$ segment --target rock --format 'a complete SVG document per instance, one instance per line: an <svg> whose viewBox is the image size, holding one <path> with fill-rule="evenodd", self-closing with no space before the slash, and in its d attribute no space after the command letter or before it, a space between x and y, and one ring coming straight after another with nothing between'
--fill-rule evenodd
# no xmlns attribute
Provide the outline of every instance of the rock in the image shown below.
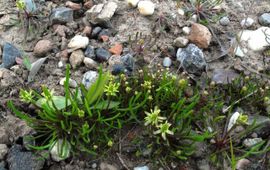
<svg viewBox="0 0 270 170"><path fill-rule="evenodd" d="M243 145L248 148L249 148L259 143L259 142L263 141L262 138L247 138L249 139L245 139L243 142Z"/></svg>
<svg viewBox="0 0 270 170"><path fill-rule="evenodd" d="M189 27L183 27L182 30L185 35L189 35L191 31L191 28Z"/></svg>
<svg viewBox="0 0 270 170"><path fill-rule="evenodd" d="M62 68L67 64L63 61L59 61L58 64L58 68Z"/></svg>
<svg viewBox="0 0 270 170"><path fill-rule="evenodd" d="M127 54L121 57L121 61L127 71L130 73L134 70L135 62L133 56L131 54Z"/></svg>
<svg viewBox="0 0 270 170"><path fill-rule="evenodd" d="M66 154L61 156L61 147L63 147L62 144L63 146L63 141L64 140L60 139L56 142L55 142L51 150L50 149L50 154L53 161L59 162L66 159L70 156L71 144L66 141L65 145L67 146L64 146L66 151L65 150Z"/></svg>
<svg viewBox="0 0 270 170"><path fill-rule="evenodd" d="M0 170L6 170L6 169L5 166L6 168L6 163L4 161L0 161Z"/></svg>
<svg viewBox="0 0 270 170"><path fill-rule="evenodd" d="M145 16L148 16L153 15L153 14L155 10L155 4L153 2L144 0L140 0L142 1L139 1L138 5L138 9L140 13L141 14Z"/></svg>
<svg viewBox="0 0 270 170"><path fill-rule="evenodd" d="M12 146L8 154L7 160L8 164L10 170L40 170L42 169L45 162L45 159L39 159L41 158L31 152L24 152L21 146L16 144Z"/></svg>
<svg viewBox="0 0 270 170"><path fill-rule="evenodd" d="M128 5L132 7L137 7L138 3L140 0L127 0Z"/></svg>
<svg viewBox="0 0 270 170"><path fill-rule="evenodd" d="M149 167L147 166L142 166L140 167L134 167L134 169L132 170L149 170Z"/></svg>
<svg viewBox="0 0 270 170"><path fill-rule="evenodd" d="M25 8L28 13L32 13L32 14L36 12L37 8L34 0L24 0L25 6Z"/></svg>
<svg viewBox="0 0 270 170"><path fill-rule="evenodd" d="M69 87L74 88L76 88L78 85L76 81L70 78L69 79ZM64 86L65 80L66 82L66 77L65 77L61 79L59 83L60 85Z"/></svg>
<svg viewBox="0 0 270 170"><path fill-rule="evenodd" d="M69 22L72 22L73 20L73 10L70 8L62 7L57 8L53 9L50 17L50 20L52 24L65 24Z"/></svg>
<svg viewBox="0 0 270 170"><path fill-rule="evenodd" d="M65 4L67 7L72 9L73 10L80 10L82 6L80 4L69 1L68 0Z"/></svg>
<svg viewBox="0 0 270 170"><path fill-rule="evenodd" d="M170 57L165 57L163 60L163 66L166 67L170 67L172 65L172 61Z"/></svg>
<svg viewBox="0 0 270 170"><path fill-rule="evenodd" d="M102 162L99 167L100 167L100 170L118 170L118 168L113 165L103 162Z"/></svg>
<svg viewBox="0 0 270 170"><path fill-rule="evenodd" d="M220 25L224 26L228 26L230 23L230 19L226 16L222 17L219 21Z"/></svg>
<svg viewBox="0 0 270 170"><path fill-rule="evenodd" d="M84 61L85 66L90 69L97 69L98 67L98 66L97 62L90 58L85 57L83 63Z"/></svg>
<svg viewBox="0 0 270 170"><path fill-rule="evenodd" d="M200 48L208 48L208 47L210 44L212 36L208 28L203 25L195 23L192 24L192 25L190 34L188 38L190 41L191 42L195 44Z"/></svg>
<svg viewBox="0 0 270 170"><path fill-rule="evenodd" d="M111 53L107 50L103 48L97 48L96 51L96 59L99 61L106 61L111 57Z"/></svg>
<svg viewBox="0 0 270 170"><path fill-rule="evenodd" d="M249 166L249 165L251 162L247 159L243 158L243 159L238 160L236 165L236 169L239 170L246 170Z"/></svg>
<svg viewBox="0 0 270 170"><path fill-rule="evenodd" d="M264 26L270 26L270 13L265 13L261 15L258 20L261 25Z"/></svg>
<svg viewBox="0 0 270 170"><path fill-rule="evenodd" d="M201 160L196 161L197 169L198 170L210 170L211 169L210 166L209 162L207 160L203 159Z"/></svg>
<svg viewBox="0 0 270 170"><path fill-rule="evenodd" d="M89 39L90 38L79 35L77 35L73 37L70 41L68 45L68 48L75 49L77 49L84 48L82 49L86 48L86 47L89 43Z"/></svg>
<svg viewBox="0 0 270 170"><path fill-rule="evenodd" d="M186 15L185 14L185 13L184 9L180 8L177 10L177 13L182 16Z"/></svg>
<svg viewBox="0 0 270 170"><path fill-rule="evenodd" d="M109 58L108 62L109 66L112 66L118 64L122 64L121 60L121 56L117 55L113 55Z"/></svg>
<svg viewBox="0 0 270 170"><path fill-rule="evenodd" d="M38 41L34 48L34 55L38 57L43 57L49 52L52 50L53 46L52 42L49 40L41 40L39 41Z"/></svg>
<svg viewBox="0 0 270 170"><path fill-rule="evenodd" d="M125 73L125 67L121 64L116 64L112 66L112 71L110 72L114 75L117 75L123 73Z"/></svg>
<svg viewBox="0 0 270 170"><path fill-rule="evenodd" d="M84 60L85 57L83 51L81 50L75 50L77 51L73 51L69 59L70 63L72 67L72 68L76 68L81 65L81 64Z"/></svg>
<svg viewBox="0 0 270 170"><path fill-rule="evenodd" d="M94 5L92 0L88 0L88 1L84 3L84 7L87 9L91 9L93 6Z"/></svg>
<svg viewBox="0 0 270 170"><path fill-rule="evenodd" d="M93 6L90 10L86 11L86 16L91 23L94 24L100 24L108 22L114 14L118 6L117 5L115 2L108 2L105 4L98 4Z"/></svg>
<svg viewBox="0 0 270 170"><path fill-rule="evenodd" d="M216 69L213 71L212 80L213 81L217 84L227 84L232 83L233 79L234 81L238 76L239 78L239 74L234 71L235 70L229 69Z"/></svg>
<svg viewBox="0 0 270 170"><path fill-rule="evenodd" d="M66 27L68 26L62 25L55 25L53 26L54 32L54 34L56 34L61 37L66 37L66 33L71 32L70 28Z"/></svg>
<svg viewBox="0 0 270 170"><path fill-rule="evenodd" d="M242 28L243 26L243 28L246 27L247 28L252 26L253 25L255 21L251 18L246 18L242 20L240 24Z"/></svg>
<svg viewBox="0 0 270 170"><path fill-rule="evenodd" d="M8 144L9 142L9 137L7 132L5 128L1 128L0 131L0 143L3 144Z"/></svg>
<svg viewBox="0 0 270 170"><path fill-rule="evenodd" d="M236 49L235 47L234 53L236 56L241 57L245 57L245 53L247 53L248 52L246 48L243 49L243 51L239 45L238 45Z"/></svg>
<svg viewBox="0 0 270 170"><path fill-rule="evenodd" d="M122 44L118 43L116 43L116 44L109 49L109 50L112 54L119 55L122 53L123 49L123 48Z"/></svg>
<svg viewBox="0 0 270 170"><path fill-rule="evenodd" d="M86 72L83 76L82 84L86 87L87 90L97 79L98 77L98 72L94 71L90 71Z"/></svg>
<svg viewBox="0 0 270 170"><path fill-rule="evenodd" d="M189 73L197 75L201 75L203 71L205 71L207 65L202 50L197 47L197 46L193 44L189 44L186 48L179 48L176 55L177 56L177 60L181 62L181 66Z"/></svg>
<svg viewBox="0 0 270 170"><path fill-rule="evenodd" d="M6 144L0 144L0 160L3 160L4 159L6 154L7 154L9 149L8 148Z"/></svg>
<svg viewBox="0 0 270 170"><path fill-rule="evenodd" d="M198 22L198 16L195 14L193 14L190 19L190 21L195 23Z"/></svg>
<svg viewBox="0 0 270 170"><path fill-rule="evenodd" d="M263 137L264 138L270 135L270 130L269 132L270 124L270 120L269 118L265 116L255 115L249 115L248 118L248 125L252 125L252 124L255 120L256 126L259 126L253 131L258 134L259 137Z"/></svg>
<svg viewBox="0 0 270 170"><path fill-rule="evenodd" d="M89 37L90 35L91 37L92 27L90 26L85 26L85 27L82 33L84 34L82 35L85 35Z"/></svg>
<svg viewBox="0 0 270 170"><path fill-rule="evenodd" d="M97 167L97 163L93 163L91 166L91 168L96 169Z"/></svg>
<svg viewBox="0 0 270 170"><path fill-rule="evenodd" d="M84 54L86 55L84 56L90 58L94 60L96 59L95 48L94 47L89 45L88 47L87 45L87 47Z"/></svg>
<svg viewBox="0 0 270 170"><path fill-rule="evenodd" d="M91 36L92 38L96 38L101 31L103 29L100 27L95 27L92 32Z"/></svg>
<svg viewBox="0 0 270 170"><path fill-rule="evenodd" d="M104 42L108 41L110 34L111 34L109 30L107 29L102 29L98 34L98 39L103 41Z"/></svg>
<svg viewBox="0 0 270 170"><path fill-rule="evenodd" d="M261 27L256 30L243 30L242 34L241 31L238 35L240 42L244 42L243 41L247 43L248 48L252 50L253 51L262 51L266 49L266 48L270 46L266 39L267 39L267 35L270 35L270 28L268 27Z"/></svg>
<svg viewBox="0 0 270 170"><path fill-rule="evenodd" d="M1 63L0 68L7 68L7 69L13 66L16 62L16 57L22 57L22 55L20 51L13 45L10 43L4 43L3 50L2 61L2 65Z"/></svg>
<svg viewBox="0 0 270 170"><path fill-rule="evenodd" d="M179 37L175 39L174 42L173 41L175 47L180 48L186 47L189 41L189 40L183 37Z"/></svg>

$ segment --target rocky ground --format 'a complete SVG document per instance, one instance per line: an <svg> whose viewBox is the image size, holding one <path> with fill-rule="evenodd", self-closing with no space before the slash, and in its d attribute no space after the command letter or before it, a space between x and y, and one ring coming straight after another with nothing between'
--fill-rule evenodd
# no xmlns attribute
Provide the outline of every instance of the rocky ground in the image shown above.
<svg viewBox="0 0 270 170"><path fill-rule="evenodd" d="M81 82L87 85L97 74L98 66L102 65L104 69L116 74L123 72L130 74L143 66L160 64L176 73L185 71L196 81L209 77L218 83L225 83L240 74L255 75L263 81L270 81L270 63L270 37L270 0L225 0L219 5L211 8L208 24L203 25L198 23L200 15L193 14L187 15L187 9L194 10L189 1L156 0L146 1L141 0L137 6L137 0L73 0L69 1L63 0L35 0L22 0L26 3L25 11L19 10L14 0L0 0L0 106L0 170L9 169L13 170L46 169L100 169L105 170L124 169L123 161L131 168L144 170L151 169L151 161L145 159L131 158L127 156L120 156L115 154L111 157L96 160L75 158L60 162L54 162L47 156L37 156L23 147L25 141L23 136L32 132L30 128L6 108L6 101L11 100L20 104L18 100L18 93L21 88L31 88L39 91L42 85L46 85L57 93L63 94L63 83L65 75L65 65L70 62L72 69L70 86L75 87ZM171 169L196 169L205 170L210 169L209 163L199 156L191 162L181 163L168 163ZM254 163L248 163L252 169L265 169ZM270 118L262 117L261 119L269 126ZM28 64L32 62L32 67L27 69Z"/></svg>

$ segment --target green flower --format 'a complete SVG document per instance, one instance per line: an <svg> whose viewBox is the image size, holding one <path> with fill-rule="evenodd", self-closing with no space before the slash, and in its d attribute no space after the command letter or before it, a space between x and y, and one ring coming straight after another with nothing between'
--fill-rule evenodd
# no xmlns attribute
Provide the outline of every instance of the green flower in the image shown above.
<svg viewBox="0 0 270 170"><path fill-rule="evenodd" d="M248 120L248 116L246 115L240 114L240 115L237 120L238 123L241 124L247 124Z"/></svg>
<svg viewBox="0 0 270 170"><path fill-rule="evenodd" d="M163 120L167 120L165 119L167 118L159 116L161 110L159 109L158 108L156 105L153 111L151 108L150 113L149 112L145 112L145 113L147 116L145 118L145 126L148 126L149 124L154 125L157 127L159 123L163 121Z"/></svg>
<svg viewBox="0 0 270 170"><path fill-rule="evenodd" d="M152 85L152 82L150 81L146 81L142 84L141 85L141 86L147 89L151 89Z"/></svg>
<svg viewBox="0 0 270 170"><path fill-rule="evenodd" d="M26 5L25 6L25 2L22 0L17 0L16 3L17 8L20 10L24 10Z"/></svg>
<svg viewBox="0 0 270 170"><path fill-rule="evenodd" d="M104 90L107 96L116 96L116 93L120 92L118 90L118 89L120 85L120 83L116 83L110 82L109 84L105 86L105 90Z"/></svg>
<svg viewBox="0 0 270 170"><path fill-rule="evenodd" d="M166 121L166 122L158 126L159 130L155 131L154 134L156 135L157 134L161 134L161 135L164 140L168 139L166 137L167 134L172 135L174 134L174 132L170 130L169 129L171 125L171 124Z"/></svg>
<svg viewBox="0 0 270 170"><path fill-rule="evenodd" d="M111 140L109 140L107 144L110 148L111 147L113 146L113 141Z"/></svg>
<svg viewBox="0 0 270 170"><path fill-rule="evenodd" d="M21 101L28 103L30 103L33 99L34 95L33 97L33 91L32 90L28 91L24 90L20 90L20 97Z"/></svg>

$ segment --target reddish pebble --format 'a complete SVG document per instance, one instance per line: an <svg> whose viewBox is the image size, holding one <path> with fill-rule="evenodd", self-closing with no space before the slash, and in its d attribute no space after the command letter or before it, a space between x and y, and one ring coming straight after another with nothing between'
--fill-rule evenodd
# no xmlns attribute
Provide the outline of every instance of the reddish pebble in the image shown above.
<svg viewBox="0 0 270 170"><path fill-rule="evenodd" d="M81 5L76 3L70 2L72 1L67 1L66 4L66 6L74 10L80 10L81 9Z"/></svg>
<svg viewBox="0 0 270 170"><path fill-rule="evenodd" d="M87 10L88 9L92 8L93 4L93 2L94 1L90 0L86 2L85 1L84 6Z"/></svg>
<svg viewBox="0 0 270 170"><path fill-rule="evenodd" d="M92 28L89 26L85 26L84 31L83 29L83 34L87 36L90 36L92 31Z"/></svg>
<svg viewBox="0 0 270 170"><path fill-rule="evenodd" d="M116 43L116 44L109 49L109 50L112 54L119 55L122 53L123 48L121 44L120 43Z"/></svg>
<svg viewBox="0 0 270 170"><path fill-rule="evenodd" d="M107 42L109 40L109 36L105 35L104 35L100 36L100 37L103 42Z"/></svg>

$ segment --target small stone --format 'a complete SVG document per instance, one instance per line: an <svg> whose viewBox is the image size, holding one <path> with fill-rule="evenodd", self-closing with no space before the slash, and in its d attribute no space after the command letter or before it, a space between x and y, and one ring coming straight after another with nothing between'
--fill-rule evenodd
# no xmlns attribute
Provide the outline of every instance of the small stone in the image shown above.
<svg viewBox="0 0 270 170"><path fill-rule="evenodd" d="M97 167L97 163L93 163L91 166L91 168L96 169Z"/></svg>
<svg viewBox="0 0 270 170"><path fill-rule="evenodd" d="M9 142L9 136L6 129L5 128L1 128L0 131L0 143L3 144L8 144ZM0 70L0 78L1 80L3 76L1 76L1 68Z"/></svg>
<svg viewBox="0 0 270 170"><path fill-rule="evenodd" d="M92 32L91 37L95 38L95 36L96 38L101 31L103 29L100 27L95 27Z"/></svg>
<svg viewBox="0 0 270 170"><path fill-rule="evenodd" d="M86 55L84 56L90 58L94 60L96 59L95 48L94 47L89 45L88 47L87 45L87 47L84 54Z"/></svg>
<svg viewBox="0 0 270 170"><path fill-rule="evenodd" d="M108 62L109 66L112 66L118 64L122 64L121 60L121 56L117 55L113 55L109 58Z"/></svg>
<svg viewBox="0 0 270 170"><path fill-rule="evenodd" d="M76 81L70 78L69 79L69 87L74 88L76 88L78 85ZM59 83L60 85L64 86L65 80L66 82L66 77L65 77L61 79Z"/></svg>
<svg viewBox="0 0 270 170"><path fill-rule="evenodd" d="M250 115L248 118L248 125L252 125L255 121L256 128L257 127L259 128L254 129L254 131L259 137L263 137L264 138L269 136L270 134L269 127L270 129L270 118L265 116L257 115Z"/></svg>
<svg viewBox="0 0 270 170"><path fill-rule="evenodd" d="M84 7L87 9L91 9L93 6L94 5L92 0L88 0L88 1L84 3Z"/></svg>
<svg viewBox="0 0 270 170"><path fill-rule="evenodd" d="M149 167L147 166L142 166L140 167L134 167L134 169L132 170L149 170Z"/></svg>
<svg viewBox="0 0 270 170"><path fill-rule="evenodd" d="M243 142L243 145L248 148L249 148L257 144L262 141L263 141L262 138L251 138L253 139L250 138L249 139L245 139Z"/></svg>
<svg viewBox="0 0 270 170"><path fill-rule="evenodd" d="M25 8L28 13L32 13L36 12L37 8L35 2L32 0L23 0L25 4Z"/></svg>
<svg viewBox="0 0 270 170"><path fill-rule="evenodd" d="M70 143L66 142L65 145L66 145L65 149L66 148L65 152L67 152L65 156L64 157L60 156L61 146L62 148L63 141L64 140L60 139L56 142L55 142L52 148L51 150L50 148L50 154L53 161L59 162L68 158L70 155L71 146Z"/></svg>
<svg viewBox="0 0 270 170"><path fill-rule="evenodd" d="M86 48L86 47L89 43L89 39L88 37L84 37L80 35L77 35L71 39L68 45L68 48L77 49L84 48L82 49Z"/></svg>
<svg viewBox="0 0 270 170"><path fill-rule="evenodd" d="M117 5L115 2L108 2L105 4L98 4L93 6L90 10L86 11L86 16L91 23L96 24L106 23L106 22L110 21L110 20L114 14L118 6Z"/></svg>
<svg viewBox="0 0 270 170"><path fill-rule="evenodd" d="M132 72L134 70L135 62L133 56L131 54L127 54L121 57L121 61L125 68L128 72Z"/></svg>
<svg viewBox="0 0 270 170"><path fill-rule="evenodd" d="M66 37L66 32L70 32L70 29L64 25L55 25L53 26L54 32L54 34L56 34L61 37Z"/></svg>
<svg viewBox="0 0 270 170"><path fill-rule="evenodd" d="M186 47L189 41L189 40L183 37L179 37L175 39L174 42L174 46L178 48L181 48Z"/></svg>
<svg viewBox="0 0 270 170"><path fill-rule="evenodd" d="M247 159L243 158L243 159L238 160L236 165L236 169L239 170L244 170L249 167L249 165L251 162Z"/></svg>
<svg viewBox="0 0 270 170"><path fill-rule="evenodd" d="M73 51L69 59L70 63L72 67L72 68L76 68L81 65L81 64L83 61L85 57L83 51L81 50L75 50L77 51Z"/></svg>
<svg viewBox="0 0 270 170"><path fill-rule="evenodd" d="M153 2L144 0L140 0L142 1L139 1L138 5L138 9L140 13L141 14L145 16L148 16L153 15L153 14L155 10L155 4Z"/></svg>
<svg viewBox="0 0 270 170"><path fill-rule="evenodd" d="M22 57L22 55L20 51L13 45L10 43L4 43L3 50L2 61L2 65L1 63L0 68L9 68L15 64L16 62L16 58L18 57Z"/></svg>
<svg viewBox="0 0 270 170"><path fill-rule="evenodd" d="M96 57L98 61L106 61L111 57L111 53L107 50L103 48L97 48L96 51Z"/></svg>
<svg viewBox="0 0 270 170"><path fill-rule="evenodd" d="M97 62L90 58L85 57L83 63L84 61L85 66L90 69L97 69L98 67L98 66Z"/></svg>
<svg viewBox="0 0 270 170"><path fill-rule="evenodd" d="M53 24L65 24L69 22L72 22L73 20L73 10L70 8L62 7L57 8L53 9L51 14L50 19L52 23Z"/></svg>
<svg viewBox="0 0 270 170"><path fill-rule="evenodd" d="M245 53L247 53L247 49L242 50L240 46L237 46L237 48L235 48L234 53L236 56L241 57L245 57Z"/></svg>
<svg viewBox="0 0 270 170"><path fill-rule="evenodd" d="M189 73L197 75L201 75L203 71L205 71L207 65L205 59L204 55L201 49L197 47L197 46L193 44L189 44L186 48L179 48L176 55L177 56L177 60L181 62L181 66Z"/></svg>
<svg viewBox="0 0 270 170"><path fill-rule="evenodd" d="M9 149L8 148L6 144L0 144L0 160L3 160L4 159L6 154L7 154Z"/></svg>
<svg viewBox="0 0 270 170"><path fill-rule="evenodd" d="M191 28L189 27L183 27L182 30L185 35L189 35L191 31Z"/></svg>
<svg viewBox="0 0 270 170"><path fill-rule="evenodd" d="M103 162L100 164L100 170L118 170L118 168L113 165Z"/></svg>
<svg viewBox="0 0 270 170"><path fill-rule="evenodd" d="M165 57L163 60L163 66L166 67L170 67L172 64L172 59L171 61L170 57Z"/></svg>
<svg viewBox="0 0 270 170"><path fill-rule="evenodd" d="M195 44L200 48L208 48L208 47L210 44L212 36L208 28L203 25L195 23L193 24L192 25L190 34L188 38L190 41L191 42Z"/></svg>
<svg viewBox="0 0 270 170"><path fill-rule="evenodd" d="M86 88L87 89L97 80L98 76L98 72L94 71L89 71L85 73L84 72L82 83Z"/></svg>
<svg viewBox="0 0 270 170"><path fill-rule="evenodd" d="M125 67L121 64L116 64L112 66L112 71L111 71L113 75L117 75L123 73L125 73Z"/></svg>
<svg viewBox="0 0 270 170"><path fill-rule="evenodd" d="M198 16L195 14L193 14L190 19L190 21L196 23L198 20Z"/></svg>
<svg viewBox="0 0 270 170"><path fill-rule="evenodd" d="M181 8L180 7L177 11L177 12L179 15L184 16L185 15L185 11Z"/></svg>
<svg viewBox="0 0 270 170"><path fill-rule="evenodd" d="M58 68L63 68L64 67L66 63L63 61L59 61L58 64Z"/></svg>
<svg viewBox="0 0 270 170"><path fill-rule="evenodd" d="M132 7L137 7L138 3L140 0L127 0L128 5Z"/></svg>
<svg viewBox="0 0 270 170"><path fill-rule="evenodd" d="M242 25L240 26L244 28L245 26L246 28L251 27L254 23L255 21L251 18L245 18L247 19L243 19L240 24Z"/></svg>
<svg viewBox="0 0 270 170"><path fill-rule="evenodd" d="M53 46L52 42L49 40L42 40L38 41L34 48L34 55L38 57L42 57L46 56L46 54L52 50Z"/></svg>
<svg viewBox="0 0 270 170"><path fill-rule="evenodd" d="M83 31L83 33L82 31L83 35L85 35L89 37L90 36L92 31L92 27L90 26L86 26Z"/></svg>
<svg viewBox="0 0 270 170"><path fill-rule="evenodd" d="M6 165L5 161L0 161L0 170L8 170L4 167L6 167Z"/></svg>
<svg viewBox="0 0 270 170"><path fill-rule="evenodd" d="M228 26L230 23L230 19L226 16L224 17L222 17L219 21L220 25L224 26Z"/></svg>
<svg viewBox="0 0 270 170"><path fill-rule="evenodd" d="M259 23L263 26L270 26L270 13L265 13L261 15L258 20L259 20Z"/></svg>
<svg viewBox="0 0 270 170"><path fill-rule="evenodd" d="M109 30L107 29L103 29L99 32L98 37L98 39L103 41L104 42L108 41L110 34L111 34Z"/></svg>
<svg viewBox="0 0 270 170"><path fill-rule="evenodd" d="M73 10L80 10L82 6L80 4L69 1L67 1L65 5Z"/></svg>
<svg viewBox="0 0 270 170"><path fill-rule="evenodd" d="M100 36L100 40L102 40L102 42L106 42L109 41L109 36L105 35L101 35L103 36Z"/></svg>
<svg viewBox="0 0 270 170"><path fill-rule="evenodd" d="M122 44L118 43L116 43L116 44L109 49L109 50L112 54L119 55L122 53L123 49L123 48Z"/></svg>
<svg viewBox="0 0 270 170"><path fill-rule="evenodd" d="M68 59L68 50L64 50L60 52L59 55L60 58L66 60Z"/></svg>

